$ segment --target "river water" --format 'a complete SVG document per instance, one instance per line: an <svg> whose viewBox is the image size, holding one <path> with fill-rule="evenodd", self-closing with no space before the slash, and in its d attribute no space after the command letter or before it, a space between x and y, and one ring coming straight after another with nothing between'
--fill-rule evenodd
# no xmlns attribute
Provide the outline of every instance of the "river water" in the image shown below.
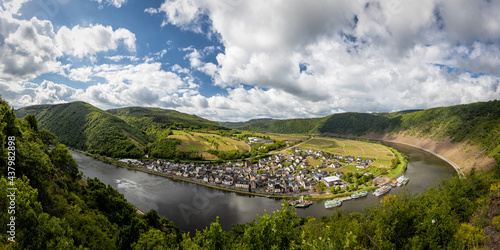
<svg viewBox="0 0 500 250"><path fill-rule="evenodd" d="M257 214L262 215L266 210L268 214L281 208L282 200L237 194L181 181L175 181L168 178L106 164L74 151L73 156L77 162L80 170L86 176L90 178L98 177L105 185L110 185L124 195L126 199L140 209L145 212L155 209L160 216L164 216L171 220L182 230L191 232L191 236L197 230L201 230L207 227L219 217L219 222L224 230L230 230L232 224L246 223L257 219ZM412 192L422 192L440 180L457 175L454 169L445 161L428 152L406 145L383 142L392 147L409 156L408 167L404 175L411 179L406 186L393 189L390 193L395 194L406 189ZM361 212L363 208L379 203L383 196L377 197L370 192L369 196L344 202L340 208L325 209L322 201L315 201L313 205L307 208L296 210L298 215L304 217L310 216L318 218L325 215L331 215L336 209L340 209L348 213L353 212Z"/></svg>

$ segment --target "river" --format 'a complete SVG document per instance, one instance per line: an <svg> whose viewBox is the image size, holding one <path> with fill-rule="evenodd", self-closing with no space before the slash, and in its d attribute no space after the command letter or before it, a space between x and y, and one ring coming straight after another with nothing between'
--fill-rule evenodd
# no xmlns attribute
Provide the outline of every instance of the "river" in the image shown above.
<svg viewBox="0 0 500 250"><path fill-rule="evenodd" d="M172 220L181 230L188 231L193 235L196 230L201 230L209 226L219 215L219 222L224 230L230 230L232 224L246 223L257 219L257 214L262 215L266 210L268 214L281 208L282 200L237 194L181 181L177 181L164 177L119 167L101 162L77 152L72 151L74 157L78 164L79 170L86 176L90 178L96 177L106 184L110 185L124 195L127 200L146 213L152 209L157 210L158 214ZM442 179L458 175L452 167L443 160L428 152L406 145L384 142L384 143L409 156L408 167L404 175L411 179L406 186L393 189L390 193L395 194L407 189L413 192L422 192L426 189ZM344 202L341 207L332 209L325 209L322 201L315 201L313 205L307 208L296 210L298 215L304 217L310 216L318 218L325 215L331 215L336 209L340 209L348 213L353 212L361 212L363 208L379 203L383 196L377 198L370 192L369 196Z"/></svg>

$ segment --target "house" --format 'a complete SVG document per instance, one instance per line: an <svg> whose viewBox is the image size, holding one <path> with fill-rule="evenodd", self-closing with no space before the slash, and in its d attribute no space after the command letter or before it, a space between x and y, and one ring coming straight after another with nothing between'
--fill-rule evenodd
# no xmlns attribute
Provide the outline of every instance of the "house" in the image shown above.
<svg viewBox="0 0 500 250"><path fill-rule="evenodd" d="M222 182L223 185L231 186L233 184L233 180L231 178L225 177Z"/></svg>
<svg viewBox="0 0 500 250"><path fill-rule="evenodd" d="M223 177L222 175L217 175L214 180L216 182L214 183L221 184L222 183Z"/></svg>
<svg viewBox="0 0 500 250"><path fill-rule="evenodd" d="M333 176L328 176L326 177L321 181L326 185L324 186L331 187L338 184L342 183L342 181L339 177Z"/></svg>
<svg viewBox="0 0 500 250"><path fill-rule="evenodd" d="M239 178L235 183L235 187L237 188L248 189L249 187L249 181L245 179Z"/></svg>

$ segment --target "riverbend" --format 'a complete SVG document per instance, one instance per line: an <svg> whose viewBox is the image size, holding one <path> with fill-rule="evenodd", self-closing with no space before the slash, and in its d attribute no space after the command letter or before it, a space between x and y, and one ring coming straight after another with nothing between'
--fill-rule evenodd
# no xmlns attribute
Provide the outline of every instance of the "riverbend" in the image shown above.
<svg viewBox="0 0 500 250"><path fill-rule="evenodd" d="M124 195L127 200L146 213L152 209L157 210L159 215L167 217L182 229L193 233L206 227L218 217L224 230L229 230L232 224L246 223L257 219L257 214L270 213L281 208L281 199L261 197L254 195L241 194L212 188L184 181L180 181L135 170L115 166L98 161L81 153L73 151L73 155L77 162L80 170L86 176L90 178L98 177L105 185L110 185ZM408 166L404 175L410 178L410 182L405 186L391 190L390 194L397 194L406 190L413 192L422 192L426 189L442 179L457 175L454 169L444 161L428 152L404 145L387 143L388 145L408 156ZM323 201L314 201L313 205L307 208L295 210L298 215L304 217L318 217L331 215L335 210L341 210L347 212L360 212L366 207L377 204L382 200L384 196L377 197L371 194L365 197L344 202L341 207L329 209L324 208Z"/></svg>

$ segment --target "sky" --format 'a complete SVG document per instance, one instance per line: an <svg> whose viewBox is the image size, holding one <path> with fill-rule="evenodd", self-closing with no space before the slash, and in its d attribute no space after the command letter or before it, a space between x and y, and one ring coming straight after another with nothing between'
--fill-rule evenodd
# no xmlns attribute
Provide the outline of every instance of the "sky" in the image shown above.
<svg viewBox="0 0 500 250"><path fill-rule="evenodd" d="M216 121L244 121L255 118L273 118L278 119L320 117L342 112L386 112L437 107L500 99L500 0L383 0L339 0L335 1L299 0L71 0L1 0L0 5L0 96L16 108L32 105L84 101L102 109L136 106L157 107L176 110Z"/></svg>

